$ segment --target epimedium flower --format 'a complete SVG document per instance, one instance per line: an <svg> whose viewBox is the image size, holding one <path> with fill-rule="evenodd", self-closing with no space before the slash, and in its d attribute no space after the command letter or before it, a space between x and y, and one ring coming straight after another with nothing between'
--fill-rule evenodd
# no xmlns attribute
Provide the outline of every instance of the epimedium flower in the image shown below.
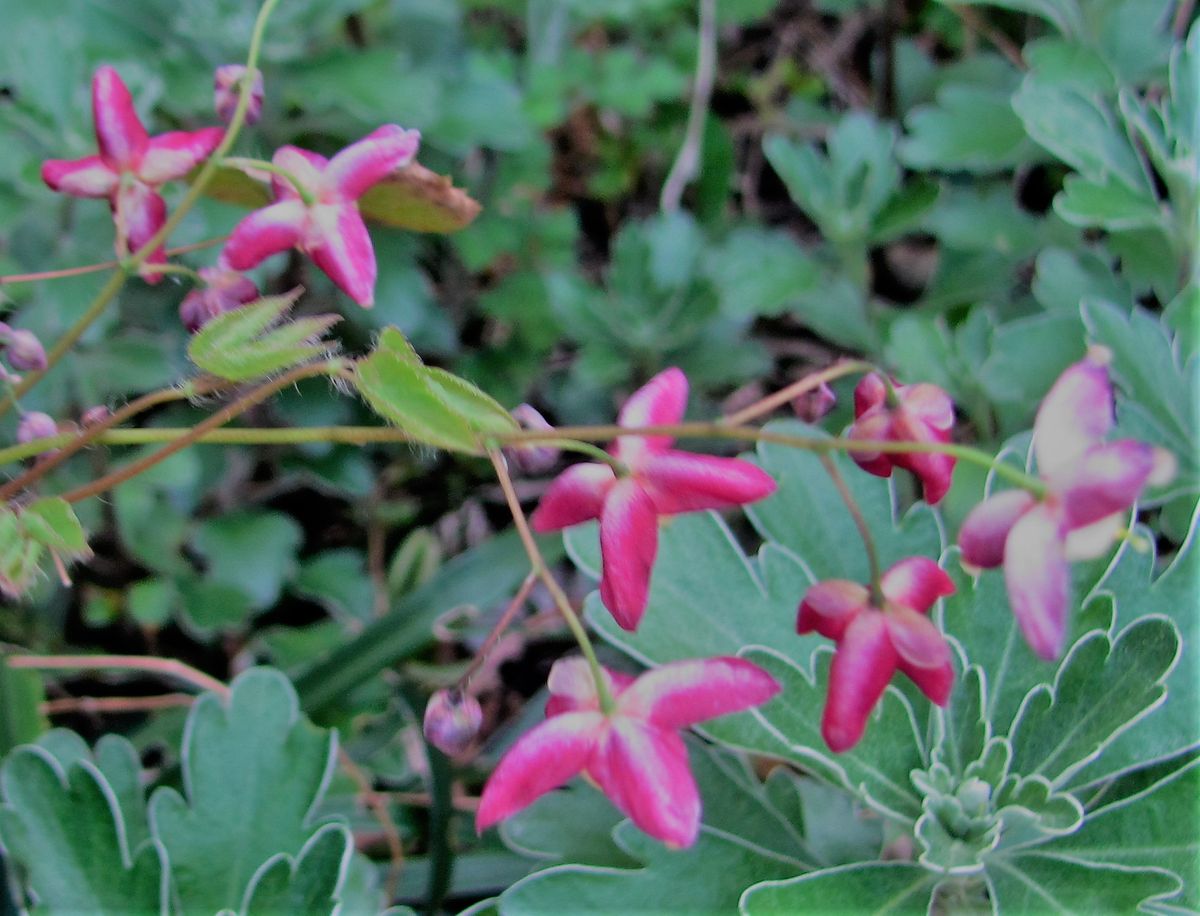
<svg viewBox="0 0 1200 916"><path fill-rule="evenodd" d="M248 71L244 65L236 64L219 66L214 73L214 109L219 119L228 125L232 120L239 101L241 81L246 77ZM264 95L264 83L262 73L257 70L253 76L244 119L245 124L252 125L258 122L261 117Z"/></svg>
<svg viewBox="0 0 1200 916"><path fill-rule="evenodd" d="M194 332L219 315L253 301L259 294L256 285L243 274L230 268L223 258L219 258L217 263L211 267L202 268L197 272L204 284L186 294L180 305L180 318L189 331Z"/></svg>
<svg viewBox="0 0 1200 916"><path fill-rule="evenodd" d="M1113 425L1113 393L1106 366L1109 354L1100 348L1064 371L1048 392L1037 412L1033 433L1033 450L1044 491L1039 497L1025 490L1009 490L991 496L969 513L958 535L964 564L978 568L1003 567L1010 604L1026 641L1037 655L1048 661L1057 658L1063 650L1071 601L1070 561L1101 556L1123 528L1128 511L1148 483L1166 483L1174 473L1174 459L1169 453L1133 439L1104 442Z"/></svg>
<svg viewBox="0 0 1200 916"><path fill-rule="evenodd" d="M299 188L280 173L270 176L275 202L248 215L235 227L224 249L224 256L234 270L247 270L270 256L297 246L350 297L364 308L373 304L377 267L371 240L356 203L370 188L413 159L419 146L420 132L387 124L329 158L291 145L276 150L271 164L295 180Z"/></svg>
<svg viewBox="0 0 1200 916"><path fill-rule="evenodd" d="M879 374L871 373L861 379L854 391L855 421L848 434L851 439L879 441L945 443L950 441L954 418L953 402L943 390L933 384L889 385ZM877 453L854 451L850 455L861 468L876 476L889 477L895 466L910 471L921 480L926 503L936 504L950 488L955 458L937 452Z"/></svg>
<svg viewBox="0 0 1200 916"><path fill-rule="evenodd" d="M796 630L801 634L815 631L838 643L829 673L828 695L821 726L824 739L833 752L843 752L853 747L863 735L868 717L897 669L908 676L933 703L945 706L955 678L950 649L942 633L926 615L938 598L955 593L951 578L930 558L912 557L895 564L879 579L883 607L874 607L868 587L848 580L825 580L808 589L799 607Z"/></svg>
<svg viewBox="0 0 1200 916"><path fill-rule="evenodd" d="M520 738L502 759L483 790L476 821L479 832L513 814L583 771L633 823L647 834L678 848L692 845L699 831L701 803L679 730L705 720L755 707L772 699L782 688L768 673L744 659L726 657L670 662L636 677L602 670L615 705L609 713L603 711L588 664L580 657L556 661L549 676L550 699L546 708L547 720Z"/></svg>
<svg viewBox="0 0 1200 916"><path fill-rule="evenodd" d="M777 485L767 473L747 461L688 453L671 449L674 440L666 436L622 435L608 450L623 470L619 475L610 464L582 463L568 468L552 482L529 520L537 532L554 531L599 518L603 570L600 585L600 596L618 624L626 630L636 630L647 602L651 573L658 546L658 517L754 502L771 494ZM688 393L687 377L676 367L661 372L631 396L620 411L618 425L629 428L677 424L684 415Z"/></svg>
<svg viewBox="0 0 1200 916"><path fill-rule="evenodd" d="M213 152L223 138L224 130L216 127L192 131L173 131L150 138L136 112L129 91L114 68L102 65L94 74L92 86L92 107L99 154L76 160L47 160L41 167L42 180L53 190L79 197L108 199L117 229L116 251L120 257L139 249L157 233L166 220L166 204L156 189L166 182L183 177ZM147 260L152 264L166 261L161 246ZM147 272L146 282L156 282L159 278Z"/></svg>

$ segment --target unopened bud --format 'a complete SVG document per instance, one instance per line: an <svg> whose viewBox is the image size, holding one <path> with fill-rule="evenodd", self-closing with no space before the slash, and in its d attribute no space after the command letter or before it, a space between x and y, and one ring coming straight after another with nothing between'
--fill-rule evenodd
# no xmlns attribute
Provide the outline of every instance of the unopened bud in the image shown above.
<svg viewBox="0 0 1200 916"><path fill-rule="evenodd" d="M477 734L482 724L482 709L475 698L456 689L443 689L434 693L428 703L425 713L423 727L425 737L432 745L448 755L452 756L462 753L470 744Z"/></svg>
<svg viewBox="0 0 1200 916"><path fill-rule="evenodd" d="M546 472L558 462L560 453L559 449L545 445L515 445L503 449L507 458L521 474L534 475ZM523 429L539 432L550 432L554 429L535 408L528 404L521 404L510 413Z"/></svg>
<svg viewBox="0 0 1200 916"><path fill-rule="evenodd" d="M220 262L213 267L199 269L199 275L206 285L189 292L180 304L180 317L186 328L194 333L215 317L244 305L258 297L258 291L254 283L249 278Z"/></svg>
<svg viewBox="0 0 1200 916"><path fill-rule="evenodd" d="M246 66L233 64L217 67L214 78L214 108L219 119L226 124L230 123L236 110L241 90L240 83L247 71ZM255 71L245 116L245 124L251 125L257 122L261 116L264 93L262 73Z"/></svg>
<svg viewBox="0 0 1200 916"><path fill-rule="evenodd" d="M3 337L6 344L7 361L12 368L21 371L39 371L45 369L47 365L46 352L38 339L31 331L6 328Z"/></svg>
<svg viewBox="0 0 1200 916"><path fill-rule="evenodd" d="M792 407L797 417L806 422L813 423L825 416L836 405L837 399L836 394L827 383L822 382L819 386L799 395L792 400Z"/></svg>
<svg viewBox="0 0 1200 916"><path fill-rule="evenodd" d="M36 411L27 413L20 420L17 430L17 441L22 444L57 435L58 429L56 421L46 413Z"/></svg>
<svg viewBox="0 0 1200 916"><path fill-rule="evenodd" d="M111 413L105 405L98 405L87 409L82 414L80 418L80 424L85 428L94 426L107 420Z"/></svg>

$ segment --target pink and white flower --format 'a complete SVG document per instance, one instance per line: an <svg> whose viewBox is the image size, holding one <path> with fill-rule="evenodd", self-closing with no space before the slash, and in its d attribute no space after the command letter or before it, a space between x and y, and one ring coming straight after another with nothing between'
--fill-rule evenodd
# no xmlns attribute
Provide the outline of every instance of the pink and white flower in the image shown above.
<svg viewBox="0 0 1200 916"><path fill-rule="evenodd" d="M1037 655L1049 661L1058 657L1064 648L1069 610L1072 603L1069 561L1102 556L1123 527L1128 511L1148 483L1167 483L1174 471L1173 455L1135 440L1103 441L1113 426L1113 393L1106 366L1107 352L1098 349L1063 372L1041 404L1034 423L1033 450L1045 491L1040 498L1024 490L1008 490L989 497L968 515L959 533L963 564L980 568L1003 566L1010 604L1027 642Z"/></svg>
<svg viewBox="0 0 1200 916"><path fill-rule="evenodd" d="M552 482L530 520L537 532L554 531L599 518L603 567L600 596L618 624L626 630L636 630L647 603L651 573L658 546L658 517L743 504L762 499L775 491L775 481L761 469L744 460L700 455L671 449L672 437L653 435L621 435L608 451L624 468L619 476L609 464L584 463L571 466ZM681 369L670 368L657 375L630 397L619 414L618 425L628 428L677 424L684 416L689 384Z"/></svg>
<svg viewBox="0 0 1200 916"><path fill-rule="evenodd" d="M222 257L213 267L202 268L197 272L204 284L186 294L180 305L180 317L188 331L195 332L217 316L246 304L258 298L259 292L253 281L240 272L232 270Z"/></svg>
<svg viewBox="0 0 1200 916"><path fill-rule="evenodd" d="M947 574L930 558L914 557L900 561L881 576L882 607L871 607L871 594L865 586L848 580L825 580L808 589L798 610L797 631L802 634L814 631L838 643L829 674L828 695L820 729L830 749L840 753L853 747L862 738L868 717L897 669L903 673L936 705L946 705L955 678L950 649L942 633L925 614L939 597L953 594L955 587Z"/></svg>
<svg viewBox="0 0 1200 916"><path fill-rule="evenodd" d="M699 832L701 803L679 730L708 719L752 708L773 698L782 688L769 674L747 661L733 657L678 661L663 665L637 677L603 671L616 708L604 713L588 665L581 657L557 661L550 672L547 720L523 736L504 756L483 790L476 821L479 832L517 812L581 772L594 781L610 800L644 832L674 847L692 846Z"/></svg>
<svg viewBox="0 0 1200 916"><path fill-rule="evenodd" d="M943 390L933 384L892 385L897 403L889 403L889 387L878 374L872 373L861 379L854 392L855 420L848 434L851 439L878 441L945 443L950 441L954 418L953 402ZM922 481L926 503L936 504L950 488L955 459L949 455L933 452L889 453L854 451L850 455L860 467L872 474L883 477L890 476L894 467L909 470Z"/></svg>
<svg viewBox="0 0 1200 916"><path fill-rule="evenodd" d="M307 254L351 299L366 308L373 304L377 267L371 240L356 203L370 188L413 159L419 146L420 132L387 124L330 158L293 146L285 146L275 152L271 163L295 179L307 196L307 200L287 178L275 174L270 178L276 202L247 216L236 226L226 244L223 255L234 270L247 270L270 256L294 247Z"/></svg>
<svg viewBox="0 0 1200 916"><path fill-rule="evenodd" d="M214 127L191 132L173 131L150 138L135 110L131 95L115 69L102 65L94 74L92 88L93 118L100 154L77 160L47 160L40 169L44 182L53 190L79 197L108 199L117 229L116 253L122 257L143 247L166 222L166 204L156 189L167 181L182 178L212 153L222 139L224 130ZM147 259L151 264L166 261L161 246ZM158 277L147 273L146 282L157 282Z"/></svg>

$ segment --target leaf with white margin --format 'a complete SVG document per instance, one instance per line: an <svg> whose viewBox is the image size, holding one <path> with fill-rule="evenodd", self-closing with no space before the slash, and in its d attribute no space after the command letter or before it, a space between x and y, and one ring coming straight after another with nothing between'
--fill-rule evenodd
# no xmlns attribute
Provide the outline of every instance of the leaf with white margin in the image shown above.
<svg viewBox="0 0 1200 916"><path fill-rule="evenodd" d="M324 793L336 759L336 734L315 727L301 716L295 691L285 676L273 669L259 668L244 672L233 681L229 698L224 702L213 693L204 694L190 709L183 741L183 779L186 799L171 788L160 788L152 795L149 808L152 833L163 843L170 857L173 892L183 914L210 914L223 908L238 909L253 875L275 854L298 855L313 832L312 814Z"/></svg>
<svg viewBox="0 0 1200 916"><path fill-rule="evenodd" d="M757 462L778 482L778 489L771 497L745 506L745 513L764 539L778 544L795 555L807 567L815 581L837 578L866 582L869 578L869 568L858 530L843 500L816 453L774 443L760 442L756 452ZM883 569L907 557L922 555L937 558L942 552L943 538L937 513L921 502L900 518L897 513L895 486L891 479L882 479L865 473L844 453L832 456L871 531ZM769 423L766 429L774 433L828 439L830 435L817 427L791 421Z"/></svg>
<svg viewBox="0 0 1200 916"><path fill-rule="evenodd" d="M943 877L921 866L903 862L870 862L836 867L781 881L766 881L749 888L742 897L739 907L740 912L747 915L793 913L870 913L879 916L886 914L925 914L929 912L935 886Z"/></svg>
<svg viewBox="0 0 1200 916"><path fill-rule="evenodd" d="M1113 640L1101 633L1090 634L1074 646L1062 662L1053 687L1043 686L1033 689L1022 705L1011 732L1014 751L1013 770L1028 776L1041 774L1059 786L1100 754L1111 741L1163 701L1166 693L1163 683L1180 652L1177 627L1168 618L1153 615L1128 626Z"/></svg>
<svg viewBox="0 0 1200 916"><path fill-rule="evenodd" d="M958 680L946 707L935 707L933 714L934 735L931 741L931 758L946 765L955 775L962 775L970 763L979 759L984 752L991 736L990 724L984 713L986 706L986 680L982 669L976 665L970 665Z"/></svg>
<svg viewBox="0 0 1200 916"><path fill-rule="evenodd" d="M69 915L81 913L120 916L168 912L167 864L162 846L152 841L131 850L124 817L116 794L96 765L84 758L64 768L48 750L35 746L24 746L12 752L0 772L0 787L4 802L0 807L0 838L9 854L26 871L29 889L38 899L40 912Z"/></svg>
<svg viewBox="0 0 1200 916"><path fill-rule="evenodd" d="M1183 879L1183 897L1169 901L1172 906L1200 909L1200 883L1197 866L1200 861L1200 813L1195 802L1200 795L1200 760L1193 760L1189 765L1139 793L1089 813L1081 828L1048 844L1040 849L1091 863L1108 863L1126 866L1153 866L1169 868Z"/></svg>
<svg viewBox="0 0 1200 916"><path fill-rule="evenodd" d="M313 834L295 857L280 853L267 860L252 878L246 892L246 901L241 910L243 916L287 916L299 914L335 913L339 902L339 892L354 850L353 839L348 829L342 824L326 824Z"/></svg>
<svg viewBox="0 0 1200 916"><path fill-rule="evenodd" d="M1039 850L989 858L986 874L989 892L999 913L1058 913L1083 914L1136 912L1145 901L1162 899L1177 893L1180 880L1170 872L1160 869L1140 869L1088 864L1061 856L1046 854Z"/></svg>

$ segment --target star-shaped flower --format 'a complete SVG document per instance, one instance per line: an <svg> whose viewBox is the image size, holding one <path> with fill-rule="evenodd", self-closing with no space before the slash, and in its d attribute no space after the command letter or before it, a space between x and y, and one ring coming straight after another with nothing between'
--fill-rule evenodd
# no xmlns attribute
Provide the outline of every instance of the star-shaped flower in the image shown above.
<svg viewBox="0 0 1200 916"><path fill-rule="evenodd" d="M637 677L604 671L616 707L609 714L603 713L587 662L578 657L557 661L548 677L551 696L546 708L547 720L523 736L505 755L484 788L476 818L479 832L520 810L581 772L590 777L619 809L647 834L678 848L692 845L700 825L700 800L679 730L705 720L751 708L772 699L782 688L768 673L741 658L727 657L670 662Z"/></svg>
<svg viewBox="0 0 1200 916"><path fill-rule="evenodd" d="M734 506L762 499L774 491L776 484L768 474L747 461L694 454L671 449L671 437L629 435L619 437L608 451L625 469L620 477L609 464L584 463L571 466L552 482L530 520L538 532L553 531L599 518L603 571L599 589L603 602L623 629L636 630L646 605L652 568L657 551L659 516ZM689 385L683 371L672 367L656 376L630 397L619 414L618 425L629 428L676 424L684 417Z"/></svg>
<svg viewBox="0 0 1200 916"><path fill-rule="evenodd" d="M236 270L247 270L270 256L296 246L305 253L352 299L366 308L373 304L377 267L371 240L356 203L370 188L413 159L419 146L420 132L388 124L329 158L290 145L275 152L271 163L298 181L307 198L284 176L272 175L271 182L276 202L245 217L234 229L223 250L227 262Z"/></svg>
<svg viewBox="0 0 1200 916"><path fill-rule="evenodd" d="M47 160L41 170L43 181L53 190L79 197L108 199L117 229L116 251L121 257L142 247L166 222L166 204L156 189L167 181L182 178L212 153L222 139L224 129L213 127L192 132L173 131L150 138L137 114L129 92L115 69L103 65L94 74L92 88L93 118L100 154L77 160ZM159 264L166 259L160 246L147 260ZM147 282L155 282L158 278L148 273Z"/></svg>
<svg viewBox="0 0 1200 916"><path fill-rule="evenodd" d="M867 587L848 580L827 580L810 587L798 608L797 631L802 634L815 631L838 643L830 670L828 694L821 725L823 738L832 750L840 753L854 746L862 737L868 717L897 669L909 677L932 702L945 706L955 677L949 647L940 631L925 615L938 598L954 593L954 584L931 558L915 557L900 561L881 576L883 607L873 607Z"/></svg>
<svg viewBox="0 0 1200 916"><path fill-rule="evenodd" d="M1070 561L1101 556L1124 525L1128 510L1148 483L1165 483L1174 475L1174 457L1145 443L1127 439L1104 443L1113 425L1114 402L1104 351L1095 351L1063 372L1043 401L1034 420L1033 447L1038 472L1047 489L1041 499L1026 490L1008 490L989 497L968 514L958 536L964 564L982 569L1003 565L1010 604L1027 642L1037 655L1048 661L1058 657L1063 650L1071 598Z"/></svg>

